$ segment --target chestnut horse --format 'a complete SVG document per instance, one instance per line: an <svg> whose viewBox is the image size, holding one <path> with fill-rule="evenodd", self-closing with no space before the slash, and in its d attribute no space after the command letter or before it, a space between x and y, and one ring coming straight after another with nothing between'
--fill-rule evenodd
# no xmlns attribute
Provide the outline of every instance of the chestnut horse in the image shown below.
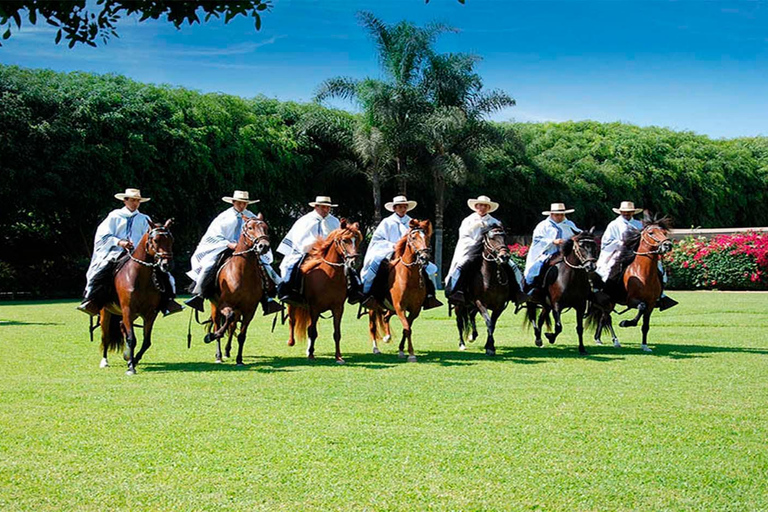
<svg viewBox="0 0 768 512"><path fill-rule="evenodd" d="M237 366L243 366L243 350L248 328L263 294L266 292L268 278L265 274L260 257L270 249L267 223L263 220L263 216L260 212L256 217L243 217L242 230L235 249L231 256L221 267L216 277L217 293L211 300L211 331L204 338L205 343L217 341L216 362L222 363L221 339L228 331L228 338L225 350L225 357L230 357L233 336L239 321Z"/></svg>
<svg viewBox="0 0 768 512"><path fill-rule="evenodd" d="M412 344L412 324L420 314L426 295L426 288L423 269L429 262L430 255L429 242L433 233L430 220L419 221L413 218L409 224L409 229L394 247L393 259L389 262L386 299L380 307L369 310L369 329L372 341L374 354L380 354L376 341L381 338L382 333L386 333L385 338L390 340L389 321L393 314L397 315L403 326L402 339L399 346L399 358L405 358L404 350L406 339L408 343L408 362L417 361Z"/></svg>
<svg viewBox="0 0 768 512"><path fill-rule="evenodd" d="M459 350L466 350L465 337L470 341L474 341L477 337L475 317L479 311L485 321L487 330L487 340L484 348L487 355L491 356L496 354L494 335L496 322L505 309L518 286L508 264L510 257L510 251L507 243L505 230L499 226L489 226L482 234L482 244L478 245L477 250L482 258L472 256L472 263L463 270L468 273L468 283L465 294L465 303L456 306L456 321L459 334Z"/></svg>
<svg viewBox="0 0 768 512"><path fill-rule="evenodd" d="M308 359L314 360L314 348L317 335L317 322L322 312L332 311L334 327L335 357L337 363L344 364L340 349L341 331L341 321L347 296L347 269L351 267L358 255L357 251L362 238L358 223L349 224L343 218L339 228L331 232L326 239L319 239L314 243L300 269L304 282L303 293L306 305L288 305L289 325L289 335L288 346L294 346L296 337L302 340L309 337L307 352Z"/></svg>
<svg viewBox="0 0 768 512"><path fill-rule="evenodd" d="M124 347L124 357L128 365L127 375L136 374L136 367L146 351L151 345L151 335L153 324L159 311L166 286L171 286L166 276L158 276L158 272L167 273L171 267L173 255L172 251L173 237L169 229L172 220L168 219L164 224L151 223L147 233L143 235L132 254L128 254L113 278L118 301L112 302L101 309L100 317L102 333L101 345L103 356L101 367L108 366L107 351L116 351ZM134 354L137 340L134 330L134 323L140 316L143 321L143 343L138 353Z"/></svg>
<svg viewBox="0 0 768 512"><path fill-rule="evenodd" d="M583 342L583 323L585 312L597 278L595 272L599 248L595 240L594 227L588 231L582 231L563 244L559 254L552 257L545 268L544 285L544 300L538 304L529 302L527 306L527 322L534 326L535 344L539 347L543 345L541 337L542 326L545 322L549 323L550 310L555 321L555 332L545 334L550 343L554 343L557 337L562 330L561 315L566 308L573 308L576 313L577 324L576 329L578 336L580 354L586 354ZM537 306L543 308L536 322Z"/></svg>
<svg viewBox="0 0 768 512"><path fill-rule="evenodd" d="M658 267L660 256L672 250L672 241L668 238L669 222L667 218L654 219L646 212L643 219L643 230L632 229L625 232L621 251L604 289L608 297L607 303L595 304L590 313L590 322L596 323L595 343L601 344L600 336L603 329L608 328L612 334L614 346L621 346L614 332L610 315L616 304L625 305L629 308L637 308L637 314L633 319L620 322L620 327L635 327L642 315L642 351L651 352L647 344L647 335L649 328L651 314L662 292L663 286L662 280Z"/></svg>

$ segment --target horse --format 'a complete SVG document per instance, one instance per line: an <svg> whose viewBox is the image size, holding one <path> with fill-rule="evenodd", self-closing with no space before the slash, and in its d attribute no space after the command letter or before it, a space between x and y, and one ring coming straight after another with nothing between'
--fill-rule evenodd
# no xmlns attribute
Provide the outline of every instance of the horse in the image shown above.
<svg viewBox="0 0 768 512"><path fill-rule="evenodd" d="M288 305L289 327L289 335L288 346L294 346L297 336L301 341L309 337L307 356L309 360L315 360L314 349L317 336L317 323L321 313L331 310L333 318L335 349L335 359L338 364L345 364L340 350L341 330L341 321L347 294L347 275L358 255L357 250L362 240L358 223L348 224L346 219L342 219L339 228L329 233L328 238L316 240L300 268L304 281L304 305Z"/></svg>
<svg viewBox="0 0 768 512"><path fill-rule="evenodd" d="M173 238L169 228L173 220L169 219L163 224L150 223L149 231L143 235L132 254L128 254L119 264L113 279L117 297L101 309L100 316L102 335L101 345L103 356L100 367L108 367L107 351L115 351L124 346L124 358L127 362L128 368L125 374L132 375L136 373L136 367L151 344L152 327L159 311L165 290L170 284L164 276L157 276L158 272L168 273L171 267L173 256L172 250ZM143 320L143 343L138 353L134 354L137 340L134 330L134 323L140 316Z"/></svg>
<svg viewBox="0 0 768 512"><path fill-rule="evenodd" d="M204 338L205 343L217 341L216 362L222 363L221 339L228 331L228 338L225 350L225 358L230 357L233 336L239 322L237 366L244 366L242 355L248 328L263 294L266 294L267 278L260 257L269 250L270 244L267 225L261 213L254 217L242 217L244 222L235 250L220 268L216 277L217 293L211 300L211 318L210 331Z"/></svg>
<svg viewBox="0 0 768 512"><path fill-rule="evenodd" d="M647 345L647 334L649 330L651 314L663 290L663 285L658 266L660 256L672 250L672 241L668 238L669 220L665 217L653 219L647 212L644 214L642 230L631 229L625 232L620 253L605 286L605 294L608 298L599 304L594 304L590 311L589 321L596 324L595 342L601 344L600 337L603 329L609 328L615 346L621 346L613 328L610 315L616 304L626 305L628 309L637 308L637 314L633 319L620 321L620 327L635 327L642 315L642 350L646 352L652 351Z"/></svg>
<svg viewBox="0 0 768 512"><path fill-rule="evenodd" d="M594 288L596 263L600 248L594 238L594 227L587 231L583 231L573 237L561 246L560 253L551 259L543 271L544 300L537 303L528 302L527 309L526 322L534 326L535 344L539 347L543 345L541 337L542 326L546 322L548 326L550 310L555 321L555 329L553 333L545 333L549 343L553 344L562 330L561 315L566 308L573 308L576 313L577 324L576 329L578 335L580 355L587 354L583 342L583 321L588 302ZM543 308L536 322L536 313L537 307Z"/></svg>
<svg viewBox="0 0 768 512"><path fill-rule="evenodd" d="M511 283L508 268L510 252L503 227L491 225L482 232L482 244L478 244L477 251L482 259L471 256L472 263L463 270L469 273L465 295L465 303L456 306L456 321L459 334L459 350L466 350L465 337L473 342L477 337L475 315L479 312L485 321L487 330L487 339L485 347L486 355L492 356L496 354L494 335L496 322L506 308L511 295L512 286L517 286L513 276Z"/></svg>
<svg viewBox="0 0 768 512"><path fill-rule="evenodd" d="M389 321L393 314L397 315L404 327L398 355L401 359L405 357L404 349L406 340L408 344L408 362L417 362L412 343L412 324L420 314L427 292L426 284L424 280L424 268L429 262L430 254L429 243L434 230L429 220L420 221L413 218L409 224L409 229L401 239L396 243L392 259L386 269L387 275L387 295L382 306L369 309L369 330L372 341L374 354L380 354L376 341L381 338L381 333L385 332L385 339L389 340L391 336L389 329Z"/></svg>

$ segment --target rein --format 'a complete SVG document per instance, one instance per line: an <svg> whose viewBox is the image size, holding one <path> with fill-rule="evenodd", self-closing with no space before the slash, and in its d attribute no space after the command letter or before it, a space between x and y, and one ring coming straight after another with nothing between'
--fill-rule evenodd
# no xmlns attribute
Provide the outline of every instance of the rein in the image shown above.
<svg viewBox="0 0 768 512"><path fill-rule="evenodd" d="M591 262L595 262L598 260L595 258L585 258L582 254L578 242L574 242L573 247L573 252L576 256L580 263L580 265L574 265L569 262L568 261L567 257L562 257L565 264L571 268L578 270L580 269L582 270L586 268L586 264Z"/></svg>
<svg viewBox="0 0 768 512"><path fill-rule="evenodd" d="M334 241L334 245L336 245L338 251L344 256L344 261L340 263L332 262L327 260L325 256L321 256L321 260L328 265L334 267L352 267L353 261L357 258L357 254L351 255L347 252L341 238L336 238Z"/></svg>
<svg viewBox="0 0 768 512"><path fill-rule="evenodd" d="M507 247L504 245L493 246L490 242L494 237L506 234L502 229L493 229L486 233L483 238L483 243L484 249L481 255L484 260L490 262L495 262L497 266L496 270L498 283L503 286L508 284L508 280L506 274L502 271L502 267L505 263L501 257L502 247ZM486 251L490 255L486 257Z"/></svg>
<svg viewBox="0 0 768 512"><path fill-rule="evenodd" d="M155 268L159 267L163 260L173 260L173 254L162 251L156 250L154 256L154 262L149 262L136 258L129 251L128 255L131 260L143 266L151 268ZM149 231L147 241L145 245L145 251L148 256L149 254L149 244L157 235L162 234L168 235L173 239L172 235L168 229L164 227L157 227Z"/></svg>
<svg viewBox="0 0 768 512"><path fill-rule="evenodd" d="M650 243L647 239L643 240L654 249L650 251L641 252L633 251L634 255L652 255L663 254L664 252L662 248L662 245L665 240L659 240L652 235L648 232L648 228L645 228L641 233L641 239L642 241L644 236L650 238L654 243Z"/></svg>
<svg viewBox="0 0 768 512"><path fill-rule="evenodd" d="M257 251L257 243L261 240L265 240L269 243L269 236L265 234L260 235L256 237L250 236L246 230L248 223L247 221L243 226L241 231L241 235L245 237L251 244L249 248L243 251L233 252L231 256L244 256L249 253ZM258 225L262 224L266 225L265 222L257 219L253 219L248 222L254 222Z"/></svg>

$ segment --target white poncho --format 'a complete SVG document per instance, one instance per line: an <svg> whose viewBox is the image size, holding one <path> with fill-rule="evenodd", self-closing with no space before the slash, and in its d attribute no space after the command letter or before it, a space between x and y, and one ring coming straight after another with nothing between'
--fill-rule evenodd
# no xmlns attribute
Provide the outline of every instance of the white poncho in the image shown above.
<svg viewBox="0 0 768 512"><path fill-rule="evenodd" d="M122 240L130 240L136 247L144 234L148 232L151 220L148 216L137 211L131 212L126 206L112 211L98 227L94 239L94 252L86 276L87 282L85 290L85 297L89 296L91 292L92 281L96 274L109 263L118 259L126 251L117 244Z"/></svg>
<svg viewBox="0 0 768 512"><path fill-rule="evenodd" d="M606 281L614 264L620 252L624 233L631 227L640 230L642 229L642 223L634 219L628 220L620 215L608 225L602 237L601 244L601 251L597 263L597 267L596 271L604 281Z"/></svg>
<svg viewBox="0 0 768 512"><path fill-rule="evenodd" d="M213 220L198 245L191 259L191 269L186 275L196 283L192 293L202 293L201 287L205 276L214 266L219 255L227 248L229 243L237 243L241 235L243 220L240 213L233 207L224 211ZM261 261L267 265L271 264L274 258L271 250L261 256ZM243 210L242 215L249 218L257 216L248 210Z"/></svg>
<svg viewBox="0 0 768 512"><path fill-rule="evenodd" d="M531 284L539 273L543 264L554 254L559 251L559 247L552 242L557 239L567 240L582 231L574 225L574 223L566 219L560 223L556 223L550 217L538 223L533 233L533 240L527 255L524 274L526 283Z"/></svg>
<svg viewBox="0 0 768 512"><path fill-rule="evenodd" d="M287 281L293 268L305 253L306 254L317 239L327 237L330 232L340 227L340 220L329 213L324 219L314 209L296 221L288 233L277 248L277 252L284 255L280 268L282 279Z"/></svg>
<svg viewBox="0 0 768 512"><path fill-rule="evenodd" d="M459 237L448 274L445 279L445 284L447 288L451 279L457 278L457 273L461 266L466 263L469 258L473 248L481 242L483 230L491 226L501 226L501 222L488 214L481 216L476 212L463 219L459 229Z"/></svg>

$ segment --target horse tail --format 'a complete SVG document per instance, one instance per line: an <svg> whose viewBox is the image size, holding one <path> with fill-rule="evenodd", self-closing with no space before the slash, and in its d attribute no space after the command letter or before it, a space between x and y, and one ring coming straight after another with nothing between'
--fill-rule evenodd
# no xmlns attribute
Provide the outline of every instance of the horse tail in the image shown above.
<svg viewBox="0 0 768 512"><path fill-rule="evenodd" d="M463 339L467 339L471 332L470 318L468 308L464 307L455 308L457 325L461 325L462 327L461 332Z"/></svg>
<svg viewBox="0 0 768 512"><path fill-rule="evenodd" d="M307 335L308 327L311 321L311 316L308 308L298 307L299 306L288 305L288 314L294 319L294 337L302 341L307 341Z"/></svg>
<svg viewBox="0 0 768 512"><path fill-rule="evenodd" d="M526 306L526 313L524 319L524 327L529 328L536 324L537 320L537 313L539 308L537 308L536 304L528 303ZM547 328L551 328L551 319L548 311L545 311L544 321Z"/></svg>
<svg viewBox="0 0 768 512"><path fill-rule="evenodd" d="M102 318L102 322L108 322L108 325L103 327L103 331L101 345L102 350L106 349L107 351L118 352L123 348L124 341L121 326L121 317L107 312L106 311Z"/></svg>
<svg viewBox="0 0 768 512"><path fill-rule="evenodd" d="M585 329L589 331L596 330L602 318L605 313L601 308L597 307L594 302L590 302L587 310L585 314L584 325Z"/></svg>
<svg viewBox="0 0 768 512"><path fill-rule="evenodd" d="M370 310L369 312L370 318L371 334L374 339L378 340L383 338L383 333L386 332L386 327L384 319L384 313L380 311L376 310Z"/></svg>

